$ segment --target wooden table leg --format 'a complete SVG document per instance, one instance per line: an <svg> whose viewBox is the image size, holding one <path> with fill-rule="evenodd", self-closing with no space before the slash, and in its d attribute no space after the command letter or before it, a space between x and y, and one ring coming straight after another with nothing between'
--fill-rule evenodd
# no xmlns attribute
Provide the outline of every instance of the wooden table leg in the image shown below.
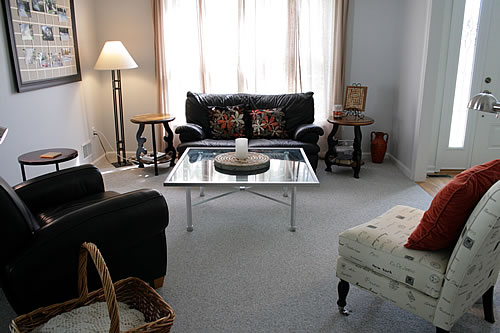
<svg viewBox="0 0 500 333"><path fill-rule="evenodd" d="M338 144L338 140L335 140L334 137L338 130L339 126L338 124L334 124L334 125L327 139L328 145L328 150L324 158L326 166L325 172L326 171L330 171L331 173L331 166L332 164L330 160L331 157L335 158L337 155L335 146Z"/></svg>
<svg viewBox="0 0 500 333"><path fill-rule="evenodd" d="M21 163L20 166L21 166L22 180L25 181L26 181L26 175L25 171L24 164Z"/></svg>
<svg viewBox="0 0 500 333"><path fill-rule="evenodd" d="M142 137L143 132L145 127L145 125L141 123L140 125L139 123L139 128L136 134L136 138L138 145L138 147L136 151L136 158L139 164L138 167L140 168L144 168L144 165L141 159L141 153L145 154L148 152L144 148L143 146L147 139L144 137Z"/></svg>
<svg viewBox="0 0 500 333"><path fill-rule="evenodd" d="M158 174L158 169L157 152L156 145L155 128L155 124L151 124L152 132L152 139L153 151L154 157L153 155L154 162L155 176L159 175Z"/></svg>
<svg viewBox="0 0 500 333"><path fill-rule="evenodd" d="M359 174L361 165L361 154L362 156L361 145L362 135L361 131L360 126L354 126L354 132L355 136L354 140L353 145L354 150L352 154L352 158L355 163L355 166L353 166L354 174L354 178L359 178Z"/></svg>
<svg viewBox="0 0 500 333"><path fill-rule="evenodd" d="M174 135L172 131L169 126L169 122L163 122L163 125L167 134L167 135L163 137L164 141L166 142L166 146L165 153L167 154L172 151L172 157L170 162L170 166L174 166L175 164L176 154L176 150L173 144L173 141Z"/></svg>

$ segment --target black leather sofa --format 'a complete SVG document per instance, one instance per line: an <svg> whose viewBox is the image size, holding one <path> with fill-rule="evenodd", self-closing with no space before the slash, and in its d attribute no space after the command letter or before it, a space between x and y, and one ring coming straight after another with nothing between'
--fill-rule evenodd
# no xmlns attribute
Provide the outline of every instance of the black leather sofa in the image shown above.
<svg viewBox="0 0 500 333"><path fill-rule="evenodd" d="M47 174L24 182L12 188L0 177L0 208L3 214L0 235L0 282L8 301L17 314L26 313L43 306L62 302L77 297L77 275L79 250L83 242L94 242L102 253L114 282L127 277L138 277L147 282L161 284L166 273L167 255L165 230L169 219L167 203L162 195L156 190L138 190L123 194L111 191L105 191L102 177L96 166L84 165ZM102 287L95 268L88 264L89 290Z"/></svg>
<svg viewBox="0 0 500 333"><path fill-rule="evenodd" d="M175 131L179 136L181 143L177 148L180 155L189 147L234 147L234 139L216 139L211 134L209 109L215 106L225 107L241 105L248 112L254 109L264 109L281 108L284 114L287 134L285 138L254 138L250 130L248 135L244 135L249 138L248 148L279 147L279 148L288 147L303 148L312 167L316 169L318 161L319 146L317 144L319 137L325 133L320 126L314 125L314 101L312 92L291 94L273 95L239 94L208 94L188 92L186 102L186 118L187 124L177 127Z"/></svg>

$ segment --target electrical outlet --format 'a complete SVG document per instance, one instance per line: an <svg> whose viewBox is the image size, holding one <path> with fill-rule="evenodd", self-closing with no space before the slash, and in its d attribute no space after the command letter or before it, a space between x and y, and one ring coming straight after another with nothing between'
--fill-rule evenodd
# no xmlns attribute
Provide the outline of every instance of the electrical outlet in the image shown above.
<svg viewBox="0 0 500 333"><path fill-rule="evenodd" d="M97 131L95 127L93 126L91 127L92 133L92 135L95 136L97 135Z"/></svg>

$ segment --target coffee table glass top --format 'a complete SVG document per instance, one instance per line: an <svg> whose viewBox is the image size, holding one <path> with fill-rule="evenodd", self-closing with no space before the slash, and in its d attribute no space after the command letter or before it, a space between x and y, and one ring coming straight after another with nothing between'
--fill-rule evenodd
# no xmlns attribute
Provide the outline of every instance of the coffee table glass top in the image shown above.
<svg viewBox="0 0 500 333"><path fill-rule="evenodd" d="M251 175L230 175L217 171L214 166L214 158L219 154L234 151L234 148L188 148L181 157L174 168L167 177L163 186L194 186L217 185L246 185L253 184L287 186L296 186L319 185L319 182L302 148L289 148L285 149L277 148L265 148L255 149L249 148L249 152L263 153L270 157L270 166L268 170L262 173Z"/></svg>

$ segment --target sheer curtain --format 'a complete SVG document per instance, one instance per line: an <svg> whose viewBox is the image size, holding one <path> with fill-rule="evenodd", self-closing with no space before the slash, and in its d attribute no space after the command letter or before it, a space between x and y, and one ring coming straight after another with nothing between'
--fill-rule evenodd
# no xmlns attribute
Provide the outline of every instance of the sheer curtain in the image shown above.
<svg viewBox="0 0 500 333"><path fill-rule="evenodd" d="M313 91L315 103L315 121L329 132L330 128L326 121L335 104L342 104L344 85L345 49L345 35L348 5L348 0L190 0L152 0L154 13L158 86L160 90L160 111L176 116L174 126L185 122L184 106L187 91L211 93L234 93L238 92L268 94L276 94ZM326 146L325 135L320 146Z"/></svg>

